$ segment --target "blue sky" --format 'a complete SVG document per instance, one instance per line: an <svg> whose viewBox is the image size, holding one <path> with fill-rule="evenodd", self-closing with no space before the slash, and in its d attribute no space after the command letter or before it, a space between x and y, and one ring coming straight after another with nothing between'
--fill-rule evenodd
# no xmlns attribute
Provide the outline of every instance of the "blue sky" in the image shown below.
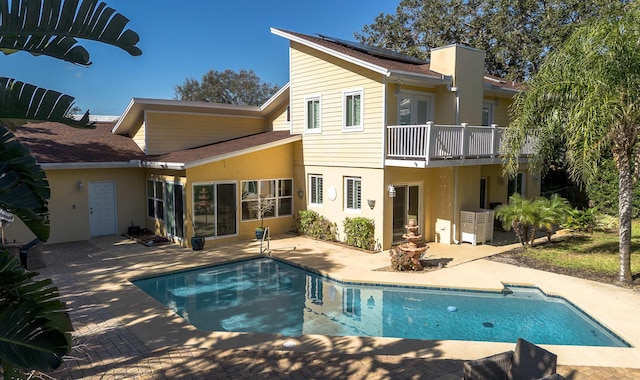
<svg viewBox="0 0 640 380"><path fill-rule="evenodd" d="M270 33L270 26L312 35L319 33L354 41L354 33L362 30L363 26L371 23L379 13L394 13L400 0L325 0L317 2L298 0L181 0L106 0L107 4L131 20L128 27L140 35L139 47L143 50L142 56L132 57L118 48L88 41L80 41L89 51L93 65L87 68L42 56L34 57L22 51L8 56L0 55L0 75L13 78L74 96L78 107L95 115L121 115L133 97L167 99L174 99L176 86L183 83L188 76L198 79L209 70L252 70L264 81L281 85L288 81L288 40Z"/></svg>

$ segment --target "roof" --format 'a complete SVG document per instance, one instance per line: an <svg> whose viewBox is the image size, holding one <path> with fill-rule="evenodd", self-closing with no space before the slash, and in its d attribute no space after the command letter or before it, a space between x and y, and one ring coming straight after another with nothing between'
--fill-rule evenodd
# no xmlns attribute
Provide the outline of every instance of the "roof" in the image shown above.
<svg viewBox="0 0 640 380"><path fill-rule="evenodd" d="M330 39L311 36L299 33L276 28L271 28L272 33L318 50L380 73L387 76L395 75L406 76L416 76L440 81L444 83L450 83L450 78L438 72L431 70L429 63L420 64L402 60L386 58L375 54L369 54L360 49L352 48L343 44L334 42ZM500 78L488 75L484 75L485 87L510 91L518 91L520 88L519 84ZM359 45L354 42L353 45Z"/></svg>
<svg viewBox="0 0 640 380"><path fill-rule="evenodd" d="M162 167L178 169L196 166L273 147L301 140L301 135L291 135L289 131L269 131L225 141L194 148L173 152L158 156L146 157L141 163L142 166L149 167Z"/></svg>
<svg viewBox="0 0 640 380"><path fill-rule="evenodd" d="M61 123L49 122L33 123L18 127L14 133L19 140L30 149L37 160L41 164L105 163L120 163L142 158L144 154L131 138L110 133L115 123L96 123L94 129L84 129L74 128Z"/></svg>

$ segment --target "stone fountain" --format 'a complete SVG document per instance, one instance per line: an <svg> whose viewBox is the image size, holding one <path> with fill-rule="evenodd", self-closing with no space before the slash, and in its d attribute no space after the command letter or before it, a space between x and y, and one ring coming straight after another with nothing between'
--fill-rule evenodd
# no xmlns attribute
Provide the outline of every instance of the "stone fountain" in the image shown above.
<svg viewBox="0 0 640 380"><path fill-rule="evenodd" d="M422 239L422 235L417 234L418 226L416 223L415 219L410 219L407 225L405 225L406 233L401 236L407 241L396 248L408 256L416 270L422 270L420 259L422 255L428 248Z"/></svg>

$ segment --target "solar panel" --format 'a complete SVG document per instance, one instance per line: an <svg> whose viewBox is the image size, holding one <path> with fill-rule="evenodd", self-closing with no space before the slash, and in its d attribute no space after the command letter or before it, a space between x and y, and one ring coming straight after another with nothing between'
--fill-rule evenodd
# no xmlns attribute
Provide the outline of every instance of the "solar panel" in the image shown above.
<svg viewBox="0 0 640 380"><path fill-rule="evenodd" d="M332 42L351 49L377 57L406 63L422 65L429 63L429 62L401 53L396 52L385 48L377 47L340 39L321 34L316 34L321 38L327 41Z"/></svg>

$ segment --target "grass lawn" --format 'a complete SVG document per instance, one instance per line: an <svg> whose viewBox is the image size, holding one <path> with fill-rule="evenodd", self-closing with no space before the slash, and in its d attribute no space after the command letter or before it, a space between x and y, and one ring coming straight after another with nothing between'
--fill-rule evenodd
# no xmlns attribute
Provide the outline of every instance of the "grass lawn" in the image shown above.
<svg viewBox="0 0 640 380"><path fill-rule="evenodd" d="M593 279L608 282L609 277L612 281L617 280L619 272L618 231L605 232L596 230L593 234L574 233L566 235L566 238L555 240L549 244L540 244L531 249L519 252L519 261L530 266ZM634 220L632 228L631 263L631 271L637 278L640 273L640 220Z"/></svg>

